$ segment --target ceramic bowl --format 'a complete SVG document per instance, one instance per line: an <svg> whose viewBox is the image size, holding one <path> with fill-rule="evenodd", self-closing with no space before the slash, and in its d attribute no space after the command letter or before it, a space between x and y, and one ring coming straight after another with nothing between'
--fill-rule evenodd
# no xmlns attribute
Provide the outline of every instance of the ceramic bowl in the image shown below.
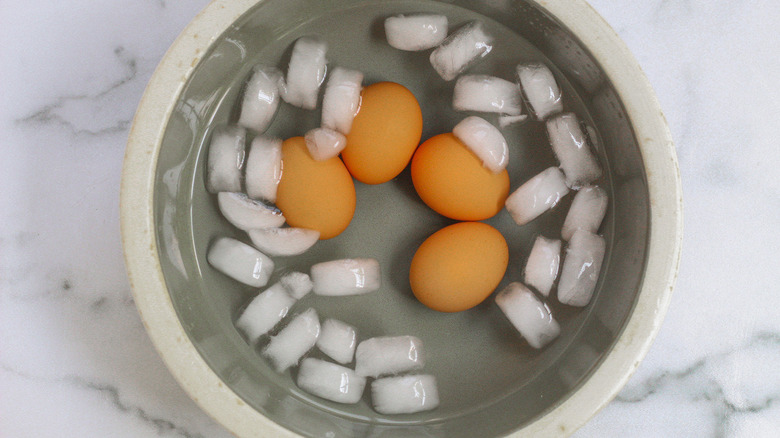
<svg viewBox="0 0 780 438"><path fill-rule="evenodd" d="M464 437L568 435L582 425L618 392L643 358L665 314L677 270L681 238L681 189L674 148L661 110L640 67L610 27L582 0L385 1L373 0L228 0L211 2L180 35L155 71L138 109L127 146L121 193L122 237L136 304L156 348L180 384L201 407L237 436L297 436L357 437L430 436ZM340 237L317 244L308 254L277 261L278 268L307 270L315 261L345 257L377 257L383 268L383 289L373 294L351 298L306 297L306 305L356 326L360 339L381 335L414 334L422 339L430 357L425 371L437 376L442 402L437 410L412 415L382 416L371 410L369 390L358 405L342 406L306 394L294 385L295 372L275 373L234 327L235 317L257 291L240 285L213 270L204 259L210 241L222 234L248 240L223 220L203 181L208 140L213 127L236 121L236 102L251 68L258 62L283 65L293 41L303 35L319 35L329 42L328 62L364 71L367 83L390 79L408 86L422 103L425 123L423 138L448 131L461 116L450 108L452 84L438 79L428 63L428 54L396 51L384 42L382 19L394 13L424 11L445 13L454 27L478 17L497 38L494 51L471 70L511 78L517 62L538 60L553 66L564 91L565 104L598 132L592 137L606 174L600 182L611 198L602 233L607 241L607 255L594 298L586 308L576 309L549 302L562 327L560 338L541 351L529 349L490 299L473 310L452 314L436 313L419 304L410 293L407 274L412 253L421 240L449 222L418 201L407 171L391 182L376 186L356 185L359 205L351 226ZM554 162L542 123L530 123L507 129L512 159L509 169L513 188ZM503 231L512 252L505 282L518 279L534 235L558 232L570 200L527 226L517 227L504 211L488 222ZM319 123L319 113L283 106L269 132L283 138L303 133Z"/></svg>

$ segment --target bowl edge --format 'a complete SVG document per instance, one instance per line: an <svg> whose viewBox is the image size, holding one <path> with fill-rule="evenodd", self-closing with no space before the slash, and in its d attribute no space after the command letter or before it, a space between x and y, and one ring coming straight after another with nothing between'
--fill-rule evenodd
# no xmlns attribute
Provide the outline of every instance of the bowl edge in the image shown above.
<svg viewBox="0 0 780 438"><path fill-rule="evenodd" d="M636 304L622 332L607 356L582 386L566 400L537 420L509 436L567 436L572 434L600 411L616 396L636 370L648 351L660 328L668 308L679 269L682 242L683 220L682 186L676 152L668 124L648 79L633 55L611 26L585 0L532 0L563 23L584 43L612 83L633 125L645 167L653 171L646 174L649 193L650 217L647 263Z"/></svg>
<svg viewBox="0 0 780 438"><path fill-rule="evenodd" d="M126 266L135 302L150 338L172 374L192 399L217 421L238 436L261 436L290 437L298 436L267 418L244 403L209 367L186 335L168 295L158 257L153 216L153 186L159 146L176 98L210 44L258 0L214 0L197 15L174 42L159 64L146 88L132 125L125 154L120 192L120 226ZM647 177L651 209L648 261L637 304L611 352L578 391L542 417L511 435L558 436L571 434L611 401L632 375L647 352L660 327L669 304L680 261L682 230L682 190L676 155L670 132L658 102L648 80L630 51L604 19L583 0L533 0L576 34L589 49L614 85L634 126L641 153L647 168L652 168Z"/></svg>
<svg viewBox="0 0 780 438"><path fill-rule="evenodd" d="M254 410L222 382L200 355L184 331L168 294L158 256L158 248L153 220L153 186L159 151L165 127L173 110L175 101L203 55L215 39L258 0L213 0L187 25L168 50L153 73L137 109L128 138L123 165L120 192L120 227L126 268L135 303L147 332L164 363L183 389L205 412L235 435L245 437L294 437L298 436Z"/></svg>

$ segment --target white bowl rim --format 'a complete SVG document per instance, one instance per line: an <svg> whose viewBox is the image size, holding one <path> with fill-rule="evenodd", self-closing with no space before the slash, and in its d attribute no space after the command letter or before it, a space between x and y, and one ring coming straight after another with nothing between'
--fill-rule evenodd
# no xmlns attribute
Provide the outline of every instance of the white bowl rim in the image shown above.
<svg viewBox="0 0 780 438"><path fill-rule="evenodd" d="M135 302L150 338L172 374L189 395L210 415L234 434L241 437L294 437L298 435L274 422L248 405L219 378L200 355L184 331L168 294L160 264L153 220L153 188L159 150L166 125L176 100L200 59L214 41L238 18L259 1L255 0L214 0L195 17L171 46L152 76L137 110L129 136L124 161L120 194L121 232L126 264ZM586 46L612 82L632 122L646 168L653 169L647 176L650 208L650 229L647 264L637 303L614 347L584 384L565 401L510 436L558 436L571 434L611 401L628 380L646 354L661 325L670 301L679 266L682 236L682 190L676 154L668 126L651 86L634 57L612 28L583 0L532 0L571 30Z"/></svg>

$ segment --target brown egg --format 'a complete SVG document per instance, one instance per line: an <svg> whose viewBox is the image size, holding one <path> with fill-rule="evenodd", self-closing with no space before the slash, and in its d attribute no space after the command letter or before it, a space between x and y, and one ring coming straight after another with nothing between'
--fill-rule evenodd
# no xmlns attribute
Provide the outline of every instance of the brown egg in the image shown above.
<svg viewBox="0 0 780 438"><path fill-rule="evenodd" d="M481 160L450 132L432 137L419 146L412 160L411 172L415 189L422 200L435 211L447 217L458 220L473 221L482 220L492 217L502 209L509 193L510 183L508 172L504 170L498 173L493 173L482 165Z"/></svg>
<svg viewBox="0 0 780 438"><path fill-rule="evenodd" d="M422 130L422 114L419 104L413 94L402 85L391 82L382 82L366 86L361 93L361 104L348 135L346 148L342 152L342 159L352 175L359 181L368 184L380 184L395 178L408 164L420 141Z"/></svg>
<svg viewBox="0 0 780 438"><path fill-rule="evenodd" d="M304 137L294 137L282 142L282 176L278 186L276 204L282 212L290 226L320 231L320 239L328 239L336 236L346 229L353 217L356 205L356 195L352 177L340 159L336 157L323 161L315 161L308 152Z"/></svg>
<svg viewBox="0 0 780 438"><path fill-rule="evenodd" d="M507 243L500 232L491 226L480 222L461 222L446 227L433 234L420 245L413 258L409 275L411 288L416 298L422 303L431 309L443 312L456 312L470 309L483 301L491 294L501 281L507 268L509 255Z"/></svg>

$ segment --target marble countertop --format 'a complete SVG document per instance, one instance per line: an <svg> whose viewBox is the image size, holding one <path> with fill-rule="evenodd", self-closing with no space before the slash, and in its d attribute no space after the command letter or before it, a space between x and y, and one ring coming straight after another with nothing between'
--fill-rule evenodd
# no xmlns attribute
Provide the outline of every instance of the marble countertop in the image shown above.
<svg viewBox="0 0 780 438"><path fill-rule="evenodd" d="M119 234L118 193L124 146L133 114L149 77L170 43L207 1L119 0L113 2L35 0L0 3L0 224L0 427L1 437L227 437L231 435L202 412L179 387L153 349L134 306L124 268ZM751 3L695 0L591 0L593 5L626 41L654 85L676 141L685 193L685 236L681 270L668 316L649 354L620 395L574 436L691 437L776 437L780 426L780 275L776 250L780 247L780 150L775 131L780 111L780 32L780 1L760 0Z"/></svg>

